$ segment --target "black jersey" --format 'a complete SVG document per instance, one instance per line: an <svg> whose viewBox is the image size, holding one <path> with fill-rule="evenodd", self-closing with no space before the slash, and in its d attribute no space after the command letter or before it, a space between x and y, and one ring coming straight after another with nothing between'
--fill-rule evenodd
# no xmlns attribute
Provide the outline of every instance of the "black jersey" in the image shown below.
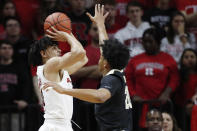
<svg viewBox="0 0 197 131"><path fill-rule="evenodd" d="M125 77L124 77L123 73L118 70L111 70L107 75L102 78L101 83L99 88L104 88L110 91L111 95L111 98L109 99L104 103L99 104L101 103L95 105L95 114L99 129L100 129L100 131L125 131L131 131L132 119L131 109L132 107L129 94L128 89L126 85Z"/></svg>

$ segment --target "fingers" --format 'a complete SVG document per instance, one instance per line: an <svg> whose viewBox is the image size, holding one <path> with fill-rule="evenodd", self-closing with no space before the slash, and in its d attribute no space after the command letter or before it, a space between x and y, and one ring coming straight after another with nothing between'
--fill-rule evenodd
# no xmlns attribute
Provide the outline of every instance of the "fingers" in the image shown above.
<svg viewBox="0 0 197 131"><path fill-rule="evenodd" d="M93 18L90 13L87 12L86 15L89 17L92 22L94 21Z"/></svg>
<svg viewBox="0 0 197 131"><path fill-rule="evenodd" d="M105 19L109 14L109 12L107 12L104 16Z"/></svg>
<svg viewBox="0 0 197 131"><path fill-rule="evenodd" d="M97 3L95 6L95 15L97 15Z"/></svg>
<svg viewBox="0 0 197 131"><path fill-rule="evenodd" d="M48 38L54 39L54 37L50 35L46 34L45 36L50 37Z"/></svg>
<svg viewBox="0 0 197 131"><path fill-rule="evenodd" d="M58 32L57 28L56 30L52 25L51 28L54 32Z"/></svg>
<svg viewBox="0 0 197 131"><path fill-rule="evenodd" d="M100 4L98 4L97 9L97 10L100 15L101 11Z"/></svg>
<svg viewBox="0 0 197 131"><path fill-rule="evenodd" d="M46 88L50 87L50 85L46 83L45 82L43 87L44 91Z"/></svg>
<svg viewBox="0 0 197 131"><path fill-rule="evenodd" d="M101 14L104 14L104 5L102 5L101 8Z"/></svg>
<svg viewBox="0 0 197 131"><path fill-rule="evenodd" d="M48 29L47 31L46 29L46 31L49 35L56 36L56 33L53 32Z"/></svg>

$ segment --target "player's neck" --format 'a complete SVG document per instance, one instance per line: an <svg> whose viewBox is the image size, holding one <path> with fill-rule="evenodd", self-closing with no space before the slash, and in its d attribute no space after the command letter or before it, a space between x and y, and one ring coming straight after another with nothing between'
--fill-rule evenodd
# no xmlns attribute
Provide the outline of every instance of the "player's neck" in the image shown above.
<svg viewBox="0 0 197 131"><path fill-rule="evenodd" d="M1 59L0 61L1 65L8 65L12 63L14 61L11 59Z"/></svg>
<svg viewBox="0 0 197 131"><path fill-rule="evenodd" d="M16 36L9 36L8 34L7 39L7 40L11 42L13 44L14 44L20 39L20 35Z"/></svg>

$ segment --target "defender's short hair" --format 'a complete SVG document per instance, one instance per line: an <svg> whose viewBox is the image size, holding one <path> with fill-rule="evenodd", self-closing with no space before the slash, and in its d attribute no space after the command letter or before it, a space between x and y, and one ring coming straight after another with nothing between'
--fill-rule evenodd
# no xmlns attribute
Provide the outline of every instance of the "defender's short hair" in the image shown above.
<svg viewBox="0 0 197 131"><path fill-rule="evenodd" d="M113 69L117 69L121 70L121 69L125 68L125 67L128 63L130 57L129 50L126 46L122 44L116 39L112 39L108 40L105 40L103 45L101 45L102 50L103 50L102 54L104 58L105 59L106 59L109 64L112 70Z"/></svg>

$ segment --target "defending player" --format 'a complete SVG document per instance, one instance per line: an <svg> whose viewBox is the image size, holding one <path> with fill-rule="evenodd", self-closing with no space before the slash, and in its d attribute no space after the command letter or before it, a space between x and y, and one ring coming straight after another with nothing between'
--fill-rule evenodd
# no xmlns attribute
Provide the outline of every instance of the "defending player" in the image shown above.
<svg viewBox="0 0 197 131"><path fill-rule="evenodd" d="M58 31L54 28L52 28L54 32L48 31L48 37L44 37L38 41L35 42L32 46L29 53L29 59L30 63L34 66L38 66L37 72L39 87L42 93L44 102L44 112L45 112L44 116L45 120L43 125L40 127L39 131L73 131L71 124L71 120L73 111L73 100L72 96L64 95L58 93L51 89L43 90L43 84L50 81L52 82L56 82L61 85L63 89L72 89L72 84L69 75L73 73L87 63L87 59L85 51L77 39L71 34L65 33L67 32ZM60 57L60 50L57 45L56 41L66 41L71 47L71 51L67 53Z"/></svg>
<svg viewBox="0 0 197 131"><path fill-rule="evenodd" d="M45 89L52 88L56 91L61 94L66 94L88 102L96 103L95 112L96 119L98 123L99 131L131 131L131 123L132 125L131 118L132 118L131 111L132 107L129 94L128 89L126 85L125 77L121 70L127 65L129 58L129 51L127 47L120 43L116 40L107 40L108 38L105 27L104 22L108 14L104 14L104 6L100 7L100 5L95 5L95 15L93 18L88 12L88 15L93 22L97 25L99 32L99 37L101 49L101 56L99 62L99 69L103 75L99 89L67 89L63 88L58 84L53 82L45 83Z"/></svg>

